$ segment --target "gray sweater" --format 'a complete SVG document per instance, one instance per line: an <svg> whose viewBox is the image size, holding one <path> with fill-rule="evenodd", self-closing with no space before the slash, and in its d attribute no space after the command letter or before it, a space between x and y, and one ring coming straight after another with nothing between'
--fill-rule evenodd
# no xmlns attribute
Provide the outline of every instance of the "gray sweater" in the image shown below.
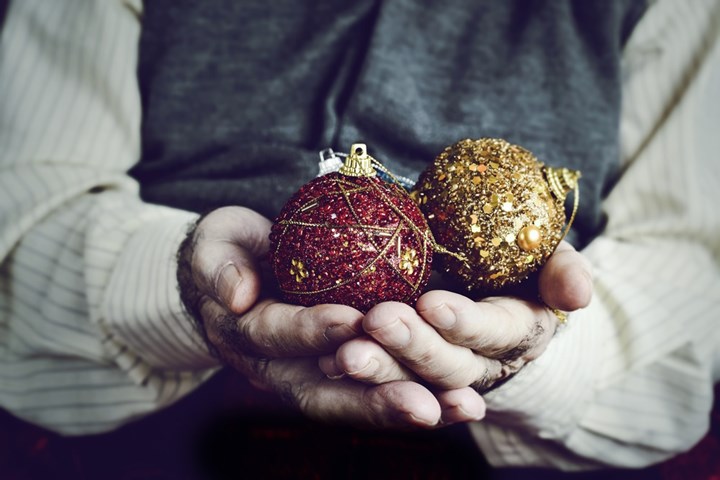
<svg viewBox="0 0 720 480"><path fill-rule="evenodd" d="M140 182L145 200L201 212L225 204L243 204L273 218L290 195L317 174L317 151L328 147L345 152L354 141L367 142L370 153L399 175L414 177L446 146L462 138L500 137L528 148L546 164L583 170L581 204L573 238L578 246L589 242L602 228L601 200L611 186L617 169L620 96L620 59L622 47L645 8L644 2L629 0L532 0L421 2L409 0L299 1L155 0L146 3L138 71L144 107L142 160L131 172Z"/></svg>

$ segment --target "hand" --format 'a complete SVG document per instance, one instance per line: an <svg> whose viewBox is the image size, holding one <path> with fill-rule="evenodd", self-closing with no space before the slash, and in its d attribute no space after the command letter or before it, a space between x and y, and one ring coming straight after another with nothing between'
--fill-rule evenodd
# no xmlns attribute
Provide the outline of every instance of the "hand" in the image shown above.
<svg viewBox="0 0 720 480"><path fill-rule="evenodd" d="M253 211L238 207L226 207L215 211L203 218L180 249L178 277L184 302L196 318L209 346L219 358L245 375L258 387L275 391L310 417L327 421L375 426L407 427L412 426L433 426L442 420L449 422L479 419L484 413L484 403L472 389L459 389L435 395L416 382L400 381L377 386L360 383L349 379L333 382L318 368L316 356L334 351L342 344L358 336L361 331L362 314L353 308L340 305L321 305L308 308L285 304L269 298L259 300L262 288L258 261L268 250L269 221Z"/></svg>
<svg viewBox="0 0 720 480"><path fill-rule="evenodd" d="M402 380L418 380L445 390L470 386L483 392L510 376L544 352L558 325L558 318L550 309L539 303L512 297L492 297L476 302L462 295L447 291L435 290L427 293L418 300L415 310L402 303L389 302L377 305L363 319L363 328L368 336L351 340L338 349L335 355L324 357L320 363L322 370L332 377L342 373L357 380L374 384ZM590 264L567 243L562 242L541 271L539 278L539 291L547 306L571 312L588 305L592 292Z"/></svg>

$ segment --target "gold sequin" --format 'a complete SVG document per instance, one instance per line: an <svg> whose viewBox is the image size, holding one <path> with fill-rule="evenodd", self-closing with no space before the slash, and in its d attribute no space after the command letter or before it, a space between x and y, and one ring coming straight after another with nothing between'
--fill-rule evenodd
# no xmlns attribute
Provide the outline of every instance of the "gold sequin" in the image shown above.
<svg viewBox="0 0 720 480"><path fill-rule="evenodd" d="M419 261L417 257L417 252L413 249L406 249L402 254L399 267L402 271L411 276L419 265Z"/></svg>
<svg viewBox="0 0 720 480"><path fill-rule="evenodd" d="M289 270L290 275L295 277L295 282L300 283L309 276L309 274L303 262L296 259L291 259L291 266Z"/></svg>

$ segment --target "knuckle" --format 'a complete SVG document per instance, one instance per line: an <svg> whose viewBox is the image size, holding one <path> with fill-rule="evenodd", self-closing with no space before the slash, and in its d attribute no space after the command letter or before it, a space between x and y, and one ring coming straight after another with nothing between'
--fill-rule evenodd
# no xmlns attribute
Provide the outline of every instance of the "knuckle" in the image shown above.
<svg viewBox="0 0 720 480"><path fill-rule="evenodd" d="M478 372L477 378L470 386L477 391L481 393L485 392L511 376L513 372L513 367L508 366L511 364L496 361L492 361L482 366L480 372Z"/></svg>
<svg viewBox="0 0 720 480"><path fill-rule="evenodd" d="M250 368L252 377L262 382L266 381L268 377L268 373L270 366L270 360L266 358L262 357L254 357L250 362Z"/></svg>
<svg viewBox="0 0 720 480"><path fill-rule="evenodd" d="M472 370L458 366L449 370L436 378L435 380L441 388L453 389L465 387L471 385L474 379L470 374Z"/></svg>
<svg viewBox="0 0 720 480"><path fill-rule="evenodd" d="M408 380L412 378L402 367L399 363L394 362L392 363L381 363L373 368L373 371L369 373L367 381L371 383L379 384L393 381Z"/></svg>
<svg viewBox="0 0 720 480"><path fill-rule="evenodd" d="M538 345L543 337L546 330L542 317L537 317L530 327L525 330L525 336L520 338L516 343L504 349L499 350L493 357L504 362L510 362L520 358L525 357Z"/></svg>
<svg viewBox="0 0 720 480"><path fill-rule="evenodd" d="M209 342L213 345L224 345L224 337L221 331L222 330L216 322L205 320L205 334Z"/></svg>
<svg viewBox="0 0 720 480"><path fill-rule="evenodd" d="M238 318L234 315L228 313L217 317L216 326L213 336L218 343L224 346L233 352L244 355L256 353L257 349L255 348L248 331L251 327L252 322L249 322L242 318Z"/></svg>
<svg viewBox="0 0 720 480"><path fill-rule="evenodd" d="M257 319L250 317L242 317L236 322L235 329L235 334L239 345L251 352L259 353L263 349L259 347L263 344L257 340L262 330L258 325Z"/></svg>
<svg viewBox="0 0 720 480"><path fill-rule="evenodd" d="M471 383L470 387L479 392L483 392L492 386L495 380L491 378L488 369L484 369L480 376L475 381Z"/></svg>
<svg viewBox="0 0 720 480"><path fill-rule="evenodd" d="M431 371L437 362L438 350L438 346L434 343L430 343L422 347L424 348L414 351L410 351L405 361L415 367L424 367Z"/></svg>
<svg viewBox="0 0 720 480"><path fill-rule="evenodd" d="M389 406L388 398L393 398L392 384L383 384L373 388L369 388L364 390L360 399L359 411L361 415L361 421L369 425L377 428L402 425L402 412Z"/></svg>
<svg viewBox="0 0 720 480"><path fill-rule="evenodd" d="M462 358L460 361L455 360L449 364L441 355L442 353L436 345L430 345L418 353L412 358L406 361L414 372L426 380L442 388L460 388L472 384L471 369L466 368L467 364Z"/></svg>

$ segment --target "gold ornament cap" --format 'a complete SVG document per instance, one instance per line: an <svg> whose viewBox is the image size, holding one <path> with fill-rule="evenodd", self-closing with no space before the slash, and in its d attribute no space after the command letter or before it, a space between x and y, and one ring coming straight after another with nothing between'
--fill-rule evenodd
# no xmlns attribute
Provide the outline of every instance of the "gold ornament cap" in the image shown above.
<svg viewBox="0 0 720 480"><path fill-rule="evenodd" d="M341 168L339 169L339 173L347 176L356 177L375 177L377 174L373 164L373 158L367 154L367 148L365 144L361 143L356 143L351 146L350 152Z"/></svg>
<svg viewBox="0 0 720 480"><path fill-rule="evenodd" d="M558 200L563 201L566 199L568 193L577 189L578 187L578 182L581 176L581 171L573 170L566 168L556 168L545 166L543 170L550 189L553 194Z"/></svg>

